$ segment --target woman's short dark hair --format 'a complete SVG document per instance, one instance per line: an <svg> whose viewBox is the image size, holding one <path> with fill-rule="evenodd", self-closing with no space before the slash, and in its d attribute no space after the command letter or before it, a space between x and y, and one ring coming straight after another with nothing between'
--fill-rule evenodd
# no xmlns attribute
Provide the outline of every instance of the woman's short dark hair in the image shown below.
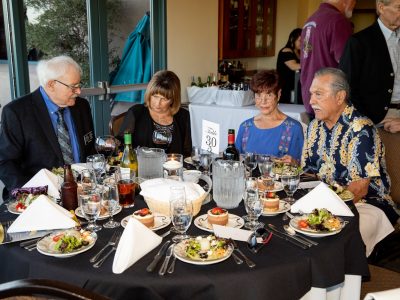
<svg viewBox="0 0 400 300"><path fill-rule="evenodd" d="M255 93L267 92L267 93L271 92L275 94L276 95L278 95L278 93L281 88L281 86L278 73L274 70L262 70L255 74L252 78L250 82L250 86L251 90Z"/></svg>
<svg viewBox="0 0 400 300"><path fill-rule="evenodd" d="M150 107L150 102L151 96L158 94L166 98L171 100L170 106L172 115L176 114L180 108L181 102L181 90L180 81L178 77L174 72L166 70L162 70L154 74L147 87L144 98L144 102L145 106Z"/></svg>

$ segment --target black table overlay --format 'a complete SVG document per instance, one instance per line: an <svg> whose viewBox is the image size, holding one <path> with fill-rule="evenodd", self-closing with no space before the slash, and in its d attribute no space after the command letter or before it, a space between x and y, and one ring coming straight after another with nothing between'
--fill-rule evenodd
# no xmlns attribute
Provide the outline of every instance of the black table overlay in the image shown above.
<svg viewBox="0 0 400 300"><path fill-rule="evenodd" d="M43 255L36 251L29 252L19 246L19 243L0 245L0 283L23 278L45 278L65 281L85 288L114 299L279 299L298 299L308 292L311 287L326 288L343 282L345 274L369 276L367 261L365 257L365 248L358 229L358 214L353 204L352 207L355 217L343 219L350 221L339 234L322 238L315 239L320 244L305 251L288 242L273 236L269 243L256 255L248 251L245 243L237 242L244 253L258 265L253 269L248 268L246 264L236 265L232 258L218 264L203 266L189 264L176 260L175 273L162 277L158 275L159 264L154 273L147 273L146 268L158 251L159 246L121 274L112 273L113 255L98 269L93 268L88 260L107 243L115 229L103 229L98 232L98 240L91 250L70 258L56 258ZM125 209L114 217L119 220L136 210L146 206L142 197L137 195L134 208ZM265 223L271 223L281 228L286 221L282 221L282 214L272 217L259 217ZM0 221L13 220L16 216L6 212L6 208L4 204L0 208ZM207 234L192 224L187 232L194 235ZM243 201L238 208L228 211L239 216L244 214ZM216 205L213 201L201 208L200 215ZM161 234L169 229L165 228L157 231ZM101 225L106 220L97 222ZM164 240L172 237L168 236Z"/></svg>

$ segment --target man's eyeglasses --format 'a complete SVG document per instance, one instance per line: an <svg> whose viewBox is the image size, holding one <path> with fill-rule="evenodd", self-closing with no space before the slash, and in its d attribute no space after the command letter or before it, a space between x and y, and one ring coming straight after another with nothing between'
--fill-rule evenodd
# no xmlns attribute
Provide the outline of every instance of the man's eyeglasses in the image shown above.
<svg viewBox="0 0 400 300"><path fill-rule="evenodd" d="M82 88L82 83L77 84L73 85L69 85L64 83L60 81L55 79L54 81L55 81L69 88L70 90L71 88L71 91L75 93L77 90Z"/></svg>

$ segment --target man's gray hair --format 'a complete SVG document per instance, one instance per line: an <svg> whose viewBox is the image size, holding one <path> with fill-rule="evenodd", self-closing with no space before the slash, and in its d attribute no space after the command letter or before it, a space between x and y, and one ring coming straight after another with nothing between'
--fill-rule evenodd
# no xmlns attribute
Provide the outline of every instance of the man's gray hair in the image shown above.
<svg viewBox="0 0 400 300"><path fill-rule="evenodd" d="M78 63L75 62L71 57L67 56L59 56L46 60L42 60L38 62L37 69L37 73L40 85L44 87L48 82L48 81L58 79L60 78L68 72L70 67L74 68L82 76L82 70Z"/></svg>
<svg viewBox="0 0 400 300"><path fill-rule="evenodd" d="M349 98L350 92L350 88L349 83L348 83L346 74L341 70L336 68L328 67L327 68L323 68L319 70L315 73L314 78L327 75L332 75L333 79L331 83L332 92L335 96L339 91L345 91L346 93L346 97L345 99L347 103Z"/></svg>
<svg viewBox="0 0 400 300"><path fill-rule="evenodd" d="M390 5L393 0L376 0L376 11L377 15L379 15L378 6L379 3L381 3L385 6L386 6Z"/></svg>

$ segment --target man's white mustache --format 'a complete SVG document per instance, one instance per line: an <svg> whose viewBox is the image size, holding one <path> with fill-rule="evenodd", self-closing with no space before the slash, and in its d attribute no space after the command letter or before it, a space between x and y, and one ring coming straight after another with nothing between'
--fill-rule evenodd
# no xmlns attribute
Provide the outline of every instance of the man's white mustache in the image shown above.
<svg viewBox="0 0 400 300"><path fill-rule="evenodd" d="M321 108L317 106L311 106L313 110L319 109L320 111Z"/></svg>

